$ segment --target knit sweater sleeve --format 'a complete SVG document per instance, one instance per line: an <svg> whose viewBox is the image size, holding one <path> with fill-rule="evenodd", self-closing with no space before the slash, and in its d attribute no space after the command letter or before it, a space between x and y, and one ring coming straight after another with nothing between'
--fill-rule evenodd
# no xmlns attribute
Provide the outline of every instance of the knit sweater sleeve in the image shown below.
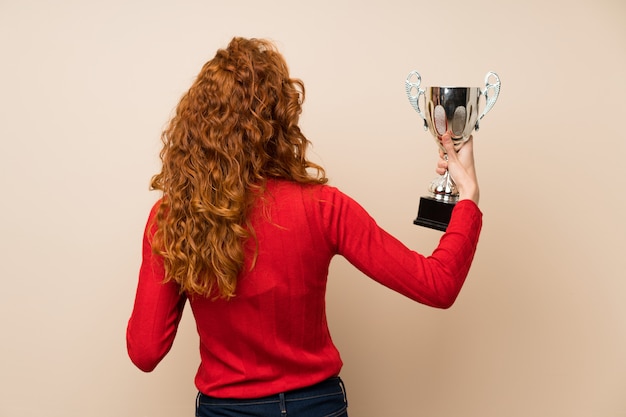
<svg viewBox="0 0 626 417"><path fill-rule="evenodd" d="M455 206L449 226L431 255L426 256L409 249L404 244L377 225L370 215L356 202L332 187L326 187L325 196L319 200L324 224L328 231L329 243L341 255L366 275L385 286L420 303L439 308L448 308L453 305L466 279L475 253L482 224L482 214L474 202L467 200L460 201Z"/></svg>
<svg viewBox="0 0 626 417"><path fill-rule="evenodd" d="M152 252L151 239L157 229L154 219L158 206L158 202L150 213L143 239L142 260L133 310L128 323L126 335L128 354L134 364L140 369L146 372L152 371L171 349L183 311L186 300L185 296L180 294L177 284L171 282L163 283L165 275L162 258Z"/></svg>

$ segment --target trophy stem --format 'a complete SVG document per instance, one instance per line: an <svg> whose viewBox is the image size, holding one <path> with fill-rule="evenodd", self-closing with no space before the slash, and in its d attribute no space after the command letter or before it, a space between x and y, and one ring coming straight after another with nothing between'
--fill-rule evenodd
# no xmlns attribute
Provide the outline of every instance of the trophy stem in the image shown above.
<svg viewBox="0 0 626 417"><path fill-rule="evenodd" d="M456 185L447 170L443 175L436 178L432 181L429 190L432 196L436 199L442 201L451 203L455 203L458 201L459 195Z"/></svg>

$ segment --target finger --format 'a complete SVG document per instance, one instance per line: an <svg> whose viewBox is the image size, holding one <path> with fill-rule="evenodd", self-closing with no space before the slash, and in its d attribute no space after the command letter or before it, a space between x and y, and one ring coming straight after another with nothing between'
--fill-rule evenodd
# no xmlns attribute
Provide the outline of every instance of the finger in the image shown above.
<svg viewBox="0 0 626 417"><path fill-rule="evenodd" d="M447 164L438 164L435 170L437 174L442 175L448 170Z"/></svg>

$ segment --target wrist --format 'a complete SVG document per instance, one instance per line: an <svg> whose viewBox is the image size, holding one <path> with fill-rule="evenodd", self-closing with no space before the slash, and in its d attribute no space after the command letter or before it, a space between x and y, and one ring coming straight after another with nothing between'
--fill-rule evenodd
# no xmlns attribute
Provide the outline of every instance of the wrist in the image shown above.
<svg viewBox="0 0 626 417"><path fill-rule="evenodd" d="M479 188L477 187L471 187L468 189L459 190L459 201L464 200L470 200L474 202L477 206L479 203L480 195Z"/></svg>

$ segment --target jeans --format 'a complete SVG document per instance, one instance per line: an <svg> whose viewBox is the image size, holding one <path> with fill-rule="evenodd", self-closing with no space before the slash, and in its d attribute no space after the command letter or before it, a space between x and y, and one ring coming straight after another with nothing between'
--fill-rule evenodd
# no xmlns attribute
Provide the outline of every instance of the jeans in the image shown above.
<svg viewBox="0 0 626 417"><path fill-rule="evenodd" d="M315 385L301 389L255 399L231 399L215 398L199 393L196 402L196 417L327 417L347 417L347 399L344 385L340 377L334 377Z"/></svg>

